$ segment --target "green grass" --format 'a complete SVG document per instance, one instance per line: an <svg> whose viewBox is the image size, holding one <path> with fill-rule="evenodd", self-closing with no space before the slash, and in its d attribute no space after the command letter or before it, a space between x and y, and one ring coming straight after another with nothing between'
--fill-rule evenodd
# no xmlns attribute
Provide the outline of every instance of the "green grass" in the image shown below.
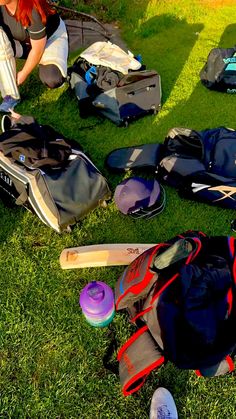
<svg viewBox="0 0 236 419"><path fill-rule="evenodd" d="M62 271L59 265L59 253L66 247L101 243L132 242L161 242L188 229L200 229L210 235L230 235L230 220L235 217L235 212L203 204L180 200L175 190L166 186L167 204L165 212L149 221L135 221L119 214L112 200L106 209L97 209L76 225L71 234L59 235L42 224L38 218L21 208L9 209L0 204L1 233L0 240L0 389L0 418L15 418L70 419L74 418L147 419L152 392L160 385L167 387L174 394L180 418L226 418L236 418L236 395L235 374L213 379L198 379L192 371L182 371L169 364L150 374L143 388L136 395L126 398L122 396L118 378L103 368L102 359L109 343L106 329L96 329L87 324L83 317L78 303L80 291L90 280L102 280L114 287L118 277L123 271L122 267ZM162 76L163 106L159 115L146 117L125 128L118 128L107 120L100 124L96 118L80 119L77 100L66 87L52 91L45 89L40 83L35 72L21 89L23 100L17 109L20 113L32 115L40 122L49 124L68 137L76 139L90 155L94 162L108 179L112 192L124 176L109 173L104 166L105 157L112 150L119 147L147 143L162 142L169 129L178 125L196 129L212 128L223 125L236 129L235 110L235 97L209 91L202 86L199 80L199 73L211 48L218 46L229 47L235 45L236 29L236 6L214 8L202 7L202 2L185 0L171 1L157 0L107 1L73 2L104 20L118 20L125 41L134 53L140 53L148 68L156 69ZM122 313L116 313L113 323L119 343L122 344L133 330ZM73 1L64 1L64 5L71 6Z"/></svg>

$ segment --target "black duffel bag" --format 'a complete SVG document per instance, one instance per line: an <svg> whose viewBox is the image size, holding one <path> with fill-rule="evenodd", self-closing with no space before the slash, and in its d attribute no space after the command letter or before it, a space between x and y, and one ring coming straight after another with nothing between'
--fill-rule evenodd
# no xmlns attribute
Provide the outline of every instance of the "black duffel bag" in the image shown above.
<svg viewBox="0 0 236 419"><path fill-rule="evenodd" d="M94 164L82 150L79 144L74 140L67 139L50 126L38 124L32 117L22 117L16 120L5 115L2 122L2 127L4 131L0 136L0 196L3 200L7 195L18 205L22 205L31 210L46 224L58 232L65 230L70 230L70 226L74 224L99 205L104 206L105 201L110 198L111 194L106 180Z"/></svg>

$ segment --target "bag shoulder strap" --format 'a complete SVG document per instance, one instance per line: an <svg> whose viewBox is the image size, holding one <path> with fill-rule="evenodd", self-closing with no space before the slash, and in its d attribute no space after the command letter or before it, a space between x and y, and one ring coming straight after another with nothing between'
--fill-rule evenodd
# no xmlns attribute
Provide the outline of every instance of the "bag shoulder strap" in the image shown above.
<svg viewBox="0 0 236 419"><path fill-rule="evenodd" d="M119 369L120 380L123 393L126 396L131 394L138 390L144 384L145 380L151 371L164 363L164 357L157 347L156 343L149 332L147 326L145 325L132 335L130 339L122 346L118 353Z"/></svg>

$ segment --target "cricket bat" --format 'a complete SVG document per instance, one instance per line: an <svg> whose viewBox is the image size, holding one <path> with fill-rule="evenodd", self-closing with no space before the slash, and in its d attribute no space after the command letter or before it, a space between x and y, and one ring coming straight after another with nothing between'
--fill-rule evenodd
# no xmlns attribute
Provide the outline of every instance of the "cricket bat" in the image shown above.
<svg viewBox="0 0 236 419"><path fill-rule="evenodd" d="M104 244L84 246L77 247L71 248L66 248L61 252L59 261L62 269L70 269L79 268L96 267L109 266L126 265L130 264L132 261L146 250L156 245L157 244L132 244L125 243L121 244Z"/></svg>

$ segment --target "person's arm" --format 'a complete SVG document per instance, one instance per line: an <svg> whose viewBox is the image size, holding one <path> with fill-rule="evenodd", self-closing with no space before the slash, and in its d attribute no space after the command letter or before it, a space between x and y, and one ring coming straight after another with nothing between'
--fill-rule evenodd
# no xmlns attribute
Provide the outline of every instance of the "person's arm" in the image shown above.
<svg viewBox="0 0 236 419"><path fill-rule="evenodd" d="M26 79L32 71L38 64L39 63L45 48L47 37L45 36L46 37L36 40L31 39L31 49L23 67L17 74L17 82L18 86L22 84Z"/></svg>

